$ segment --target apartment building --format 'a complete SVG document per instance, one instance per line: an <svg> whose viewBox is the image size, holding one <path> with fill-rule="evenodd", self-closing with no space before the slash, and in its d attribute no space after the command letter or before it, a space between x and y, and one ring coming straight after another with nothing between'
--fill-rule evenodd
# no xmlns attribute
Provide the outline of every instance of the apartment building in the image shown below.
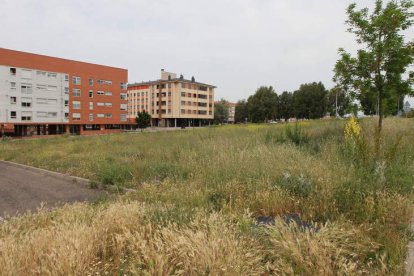
<svg viewBox="0 0 414 276"><path fill-rule="evenodd" d="M0 125L2 134L18 136L24 136L58 134L68 133L85 135L90 134L118 132L130 126L128 122L127 79L128 73L126 69L117 68L29 53L0 48Z"/></svg>
<svg viewBox="0 0 414 276"><path fill-rule="evenodd" d="M234 124L235 122L235 111L237 103L233 103L229 102L227 103L228 109L228 123Z"/></svg>
<svg viewBox="0 0 414 276"><path fill-rule="evenodd" d="M174 73L167 72L162 69L160 80L146 82L129 84L128 87L128 112L130 121L134 121L139 112L146 111L152 116L152 126L159 126L168 127L197 126L208 125L214 117L214 92L215 86L198 82L196 82L194 77L190 80L185 79L182 75L179 77Z"/></svg>

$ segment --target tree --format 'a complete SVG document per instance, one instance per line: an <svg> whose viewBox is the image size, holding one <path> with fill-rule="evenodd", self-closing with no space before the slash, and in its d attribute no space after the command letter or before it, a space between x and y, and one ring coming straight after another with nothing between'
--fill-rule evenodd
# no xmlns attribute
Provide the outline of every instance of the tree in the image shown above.
<svg viewBox="0 0 414 276"><path fill-rule="evenodd" d="M327 91L321 82L318 83L314 82L307 84L302 84L298 90L294 92L293 97L293 105L296 118L303 119L315 119L322 118L326 113L326 101Z"/></svg>
<svg viewBox="0 0 414 276"><path fill-rule="evenodd" d="M343 48L339 49L340 59L336 62L334 80L341 88L360 100L364 112L371 114L376 104L378 111L378 138L381 132L383 117L387 114L383 111L388 111L385 107L387 103L391 107L392 98L396 99L395 104L403 95L412 94L412 78L408 77L404 78L409 65L413 63L414 53L414 42L404 42L403 31L408 29L413 23L413 13L409 11L414 5L413 0L397 0L389 2L384 6L383 0L376 0L374 11L370 14L367 8L356 10L356 4L350 4L347 10L348 19L345 23L349 26L348 31L356 36L356 40L360 47L355 57L348 53Z"/></svg>
<svg viewBox="0 0 414 276"><path fill-rule="evenodd" d="M242 101L238 101L235 108L235 122L246 122L249 116L248 112L248 108L246 100L240 100Z"/></svg>
<svg viewBox="0 0 414 276"><path fill-rule="evenodd" d="M229 113L228 107L228 103L226 100L222 99L219 102L215 103L214 108L214 119L215 123L220 124L224 123L228 121Z"/></svg>
<svg viewBox="0 0 414 276"><path fill-rule="evenodd" d="M290 92L284 91L279 97L279 106L278 108L279 118L283 118L286 121L292 117L294 116L293 103L293 94Z"/></svg>
<svg viewBox="0 0 414 276"><path fill-rule="evenodd" d="M151 117L151 115L145 111L141 111L143 112L139 112L137 117L136 118L136 122L138 126L141 130L142 131L150 125Z"/></svg>
<svg viewBox="0 0 414 276"><path fill-rule="evenodd" d="M248 109L249 119L255 123L259 122L263 122L274 119L278 117L277 115L278 97L274 90L272 86L267 87L263 86L256 90L255 94L249 97L247 105Z"/></svg>
<svg viewBox="0 0 414 276"><path fill-rule="evenodd" d="M334 116L338 115L338 116L342 117L346 114L348 114L351 110L351 100L347 93L341 89L337 87L335 87L330 90L327 95L327 112L329 112L330 116ZM338 114L335 113L337 112Z"/></svg>

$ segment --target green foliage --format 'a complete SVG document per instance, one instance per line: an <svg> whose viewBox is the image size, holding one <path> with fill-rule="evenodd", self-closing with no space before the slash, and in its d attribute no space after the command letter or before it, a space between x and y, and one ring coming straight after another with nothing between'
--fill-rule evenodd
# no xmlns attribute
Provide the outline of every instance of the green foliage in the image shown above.
<svg viewBox="0 0 414 276"><path fill-rule="evenodd" d="M240 100L242 101L238 101L236 106L235 109L235 122L240 123L245 123L248 119L249 116L247 103L246 100Z"/></svg>
<svg viewBox="0 0 414 276"><path fill-rule="evenodd" d="M104 185L111 185L120 186L125 185L128 181L132 179L131 172L127 164L115 163L110 159L105 162L101 164L96 176L98 181Z"/></svg>
<svg viewBox="0 0 414 276"><path fill-rule="evenodd" d="M207 198L208 204L209 202L210 208L214 211L220 211L224 205L228 203L229 201L229 199L227 195L222 191L213 191L208 194Z"/></svg>
<svg viewBox="0 0 414 276"><path fill-rule="evenodd" d="M287 125L285 128L285 135L287 140L295 144L296 145L301 145L307 143L309 140L309 138L305 132L299 124L300 123L295 123L294 127L290 126L292 125Z"/></svg>
<svg viewBox="0 0 414 276"><path fill-rule="evenodd" d="M136 117L136 122L139 128L142 130L146 128L150 125L151 119L151 115L145 111L141 111L143 112L139 112L137 118Z"/></svg>
<svg viewBox="0 0 414 276"><path fill-rule="evenodd" d="M319 83L313 82L315 83L302 84L297 92L296 90L293 95L293 103L294 107L295 117L299 119L316 119L324 117L326 113L326 101L327 91L324 86L320 81Z"/></svg>
<svg viewBox="0 0 414 276"><path fill-rule="evenodd" d="M285 91L279 97L279 117L284 119L286 121L294 116L293 96L293 94L289 92Z"/></svg>
<svg viewBox="0 0 414 276"><path fill-rule="evenodd" d="M349 114L351 110L351 100L349 96L342 90L336 87L330 90L327 95L327 112L331 115L329 116L334 116L338 115L342 118L345 114ZM338 114L336 114L336 107L337 109Z"/></svg>
<svg viewBox="0 0 414 276"><path fill-rule="evenodd" d="M263 86L256 90L255 94L249 97L247 103L249 117L250 121L256 123L261 122L265 122L270 120L277 119L278 115L277 107L278 105L278 97L274 90L271 86L267 87Z"/></svg>
<svg viewBox="0 0 414 276"><path fill-rule="evenodd" d="M222 99L220 101L214 104L214 122L217 124L222 124L227 122L228 121L229 113L228 103L226 100Z"/></svg>
<svg viewBox="0 0 414 276"><path fill-rule="evenodd" d="M314 188L314 186L312 182L303 175L298 176L294 176L287 172L283 174L283 175L279 180L277 184L280 187L284 189L294 196L297 196L303 198L310 196Z"/></svg>
<svg viewBox="0 0 414 276"><path fill-rule="evenodd" d="M356 10L356 4L351 4L347 10L348 19L346 22L349 27L348 31L356 36L356 40L361 47L354 57L343 49L339 49L340 59L336 62L334 81L345 91L359 99L366 114L372 114L377 110L379 114L378 128L381 132L383 115L395 113L397 102L405 95L413 93L411 80L403 77L414 60L414 48L412 42L405 42L403 32L413 24L413 14L411 10L414 4L411 0L390 1L384 5L383 1L377 0L374 9L370 15L368 8Z"/></svg>

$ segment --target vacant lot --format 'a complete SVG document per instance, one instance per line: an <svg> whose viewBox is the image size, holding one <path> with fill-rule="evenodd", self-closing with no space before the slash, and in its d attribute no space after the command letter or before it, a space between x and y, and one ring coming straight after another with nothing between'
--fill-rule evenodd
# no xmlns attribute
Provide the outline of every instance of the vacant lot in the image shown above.
<svg viewBox="0 0 414 276"><path fill-rule="evenodd" d="M41 140L7 141L0 143L0 158L12 161L92 179L97 183L134 187L139 190L114 200L92 205L80 204L10 219L0 225L0 265L3 274L17 274L25 272L48 274L124 273L129 274L228 274L233 275L290 274L313 275L352 274L403 275L406 244L410 236L408 229L412 201L414 166L414 122L409 119L386 119L380 148L375 147L375 122L370 120L361 121L362 132L354 131L344 136L345 121L332 120L305 122L296 125L258 125L217 127L168 133L143 133L93 137L66 137ZM256 224L256 218L273 223L266 226Z"/></svg>

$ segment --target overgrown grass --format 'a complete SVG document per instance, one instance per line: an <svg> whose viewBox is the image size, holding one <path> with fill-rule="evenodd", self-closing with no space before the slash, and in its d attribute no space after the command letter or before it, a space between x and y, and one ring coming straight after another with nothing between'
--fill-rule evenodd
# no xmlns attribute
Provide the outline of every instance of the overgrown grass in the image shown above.
<svg viewBox="0 0 414 276"><path fill-rule="evenodd" d="M129 273L134 274L221 274L240 275L287 274L312 275L355 274L399 275L403 273L406 244L410 236L408 229L412 202L414 166L414 123L409 119L386 119L380 151L375 152L374 121L363 120L361 142L351 147L343 137L344 121L336 120L301 122L296 125L261 125L231 126L163 133L144 133L89 137L72 137L0 142L0 158L88 178L100 183L137 188L137 192L127 194L111 201L91 206L81 204L5 220L0 227L0 267L4 268L0 274L20 274L25 272L43 274ZM295 215L312 227L306 228L284 221L283 217L290 214ZM259 226L253 219L258 216L277 218L274 226Z"/></svg>

